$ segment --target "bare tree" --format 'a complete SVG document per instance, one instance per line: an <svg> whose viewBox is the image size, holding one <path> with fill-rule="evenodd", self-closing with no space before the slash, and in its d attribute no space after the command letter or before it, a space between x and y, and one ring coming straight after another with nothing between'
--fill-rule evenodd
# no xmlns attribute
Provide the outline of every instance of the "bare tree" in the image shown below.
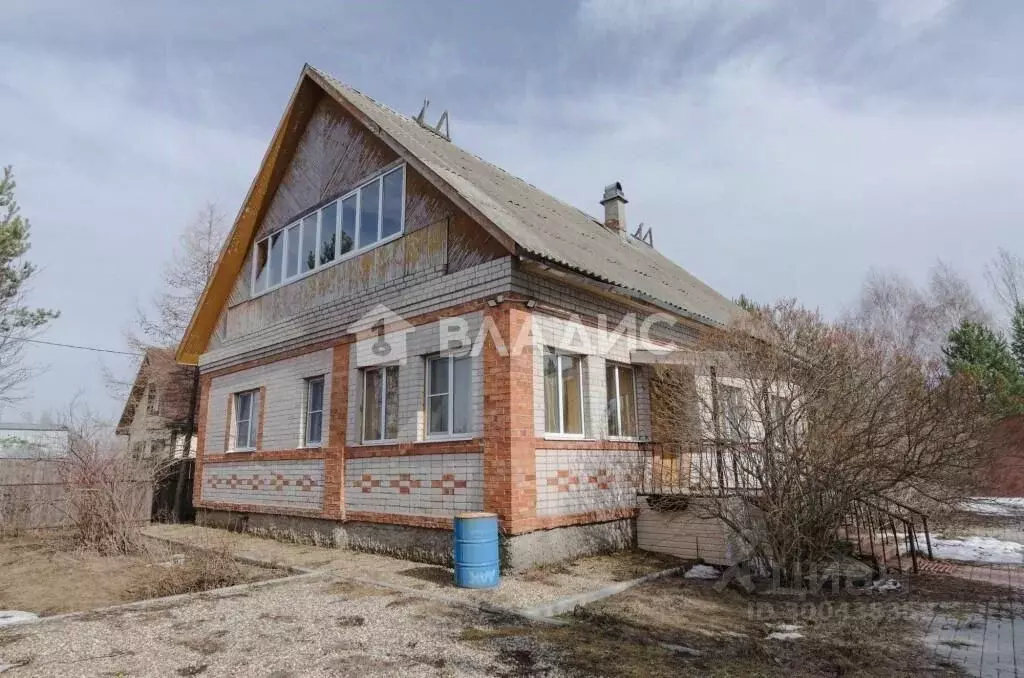
<svg viewBox="0 0 1024 678"><path fill-rule="evenodd" d="M707 498L703 511L721 520L743 540L753 556L789 572L828 561L841 550L838 530L857 503L896 499L912 505L957 501L970 494L984 451L979 442L990 424L968 378L942 376L935 365L885 335L823 320L820 315L788 301L759 309L731 330L710 334L686 367L687 378L677 379L674 400L687 402L679 433L692 443L686 458L675 467L679 483L687 485L691 494Z"/></svg>
<svg viewBox="0 0 1024 678"><path fill-rule="evenodd" d="M182 338L200 298L213 272L225 234L226 220L213 203L207 203L181 234L178 247L164 268L162 280L163 286L152 299L152 313L139 308L136 322L137 330L130 334L130 341L138 348L143 346L176 347Z"/></svg>
<svg viewBox="0 0 1024 678"><path fill-rule="evenodd" d="M857 301L844 315L843 321L850 326L927 360L939 360L949 330L959 325L962 320L983 323L989 322L989 315L983 304L966 279L947 263L939 260L930 270L927 285L922 288L898 273L873 270L867 274Z"/></svg>
<svg viewBox="0 0 1024 678"><path fill-rule="evenodd" d="M1011 317L1024 300L1024 260L1005 249L1000 248L996 256L986 267L985 276L992 292L1007 314Z"/></svg>
<svg viewBox="0 0 1024 678"><path fill-rule="evenodd" d="M142 356L151 348L167 349L154 359L154 363L148 370L153 379L158 380L164 375L172 375L175 369L173 356L215 267L226 232L227 220L214 203L207 203L183 230L179 238L179 244L164 267L160 288L152 297L148 308L137 307L135 324L125 332L126 341L130 348ZM133 376L117 375L104 367L104 376L112 395L126 399L130 397Z"/></svg>
<svg viewBox="0 0 1024 678"><path fill-rule="evenodd" d="M181 389L183 368L174 362L175 351L214 271L226 232L227 221L214 204L208 202L181 234L178 246L163 271L162 287L151 300L151 310L137 309L135 327L126 333L127 343L144 357L142 367L147 384L153 384L168 401L188 402L188 428L194 431L199 382L198 368L192 368L191 383L188 393L170 392ZM136 409L145 390L132 388L132 381L114 376L109 370L105 370L108 386L113 393L120 395ZM184 463L178 466L175 497L172 513L175 520L180 519L185 485L186 469ZM185 435L183 456L188 457L191 451L191 435Z"/></svg>

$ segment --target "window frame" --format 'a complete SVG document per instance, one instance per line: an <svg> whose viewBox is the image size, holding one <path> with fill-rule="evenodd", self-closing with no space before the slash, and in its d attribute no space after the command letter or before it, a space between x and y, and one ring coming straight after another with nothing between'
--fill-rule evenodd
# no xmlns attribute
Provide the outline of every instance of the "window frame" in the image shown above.
<svg viewBox="0 0 1024 678"><path fill-rule="evenodd" d="M380 172L359 184L355 188L293 218L284 226L269 233L255 242L251 251L250 298L254 298L280 288L402 237L406 231L407 164L403 162ZM396 172L402 172L400 203L401 207L399 231L382 239L383 223L384 178ZM367 244L361 243L362 189L374 183L378 183L377 214L377 239ZM287 271L288 255L297 256L305 251L303 220L312 215L316 215L317 224L314 237L317 251L314 268L303 272L303 262L299 259L298 274L289 277ZM320 262L319 248L322 241L323 211L331 205L335 205L335 256L330 262ZM356 211L355 242L351 251L341 254L342 214L342 202L354 196L356 200ZM275 285L270 284L269 270L270 264L270 239L279 232L284 239L283 243L281 280ZM258 276L257 256L260 246L265 243L267 248L267 281L262 289L257 289L256 283ZM298 253L291 252L288 246L287 231L294 226L299 226Z"/></svg>
<svg viewBox="0 0 1024 678"><path fill-rule="evenodd" d="M719 379L715 386L718 410L717 435L721 440L733 443L750 441L753 413L748 398L747 391L744 387L726 383ZM738 404L743 414L742 429L738 426L739 422L730 419L732 406ZM735 394L738 399L734 404L729 394Z"/></svg>
<svg viewBox="0 0 1024 678"><path fill-rule="evenodd" d="M321 448L323 444L323 438L325 418L326 383L325 375L318 375L304 379L305 387L305 393L302 442L304 448ZM310 441L310 416L317 411L320 415L320 422L319 439L315 441ZM312 394L312 389L318 383L320 387L320 410L311 410Z"/></svg>
<svg viewBox="0 0 1024 678"><path fill-rule="evenodd" d="M545 389L544 414L545 421L544 432L546 438L571 439L585 439L587 431L586 410L587 410L583 385L585 368L584 355L564 351L551 347L545 347L542 356L542 380L544 376L543 359L548 354L554 355L557 372L557 397L559 417L559 431L547 431L547 406ZM565 433L565 414L563 410L564 394L562 362L562 356L578 360L579 378L579 394L581 433Z"/></svg>
<svg viewBox="0 0 1024 678"><path fill-rule="evenodd" d="M606 361L606 403L608 394L607 373L607 367L613 367L615 376L615 397L616 419L618 433L613 434L608 430L608 438L627 440L640 440L639 413L639 401L637 393L637 370L634 365L612 361ZM632 371L633 411L633 427L636 433L632 435L622 433L623 429L622 422L622 410L621 389L619 371L625 369Z"/></svg>
<svg viewBox="0 0 1024 678"><path fill-rule="evenodd" d="M392 438L386 437L387 429L387 371L392 369L396 371L396 379L399 368L397 364L369 366L361 370L362 388L360 406L359 439L361 444L369 445L388 444L396 443L401 430L396 430L396 437ZM366 433L367 379L370 372L380 372L381 401L379 413L380 417L380 431L382 438L367 438ZM397 387L399 398L401 388L400 383ZM396 428L401 425L398 420Z"/></svg>
<svg viewBox="0 0 1024 678"><path fill-rule="evenodd" d="M432 440L457 439L466 439L471 437L472 421L467 421L467 430L463 432L454 432L455 399L454 395L455 381L455 361L465 361L470 371L469 392L466 400L472 405L472 355L443 355L439 354L425 357L425 381L424 411L425 439ZM447 432L432 432L430 428L430 401L432 397L438 397L443 396L448 399L447 414ZM447 362L448 391L443 394L435 394L431 393L432 379L431 363L442 360Z"/></svg>
<svg viewBox="0 0 1024 678"><path fill-rule="evenodd" d="M232 429L230 437L230 448L227 452L249 452L256 451L257 445L259 418L258 408L260 388L240 391L233 393L231 401L232 405L231 421ZM239 435L239 398L249 395L249 405L247 433L247 446L239 446L238 441Z"/></svg>
<svg viewBox="0 0 1024 678"><path fill-rule="evenodd" d="M146 401L146 414L149 415L159 416L160 412L160 406L159 395L153 383L147 385L145 397Z"/></svg>

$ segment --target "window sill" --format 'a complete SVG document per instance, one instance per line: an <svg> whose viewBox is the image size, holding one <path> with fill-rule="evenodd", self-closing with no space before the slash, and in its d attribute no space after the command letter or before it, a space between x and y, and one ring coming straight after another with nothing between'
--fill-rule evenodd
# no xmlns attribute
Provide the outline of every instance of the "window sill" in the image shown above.
<svg viewBox="0 0 1024 678"><path fill-rule="evenodd" d="M572 441L597 441L596 438L587 437L583 434L568 434L546 433L544 435L544 440L565 441L565 440Z"/></svg>
<svg viewBox="0 0 1024 678"><path fill-rule="evenodd" d="M225 454L248 453L252 453L258 450L254 447L250 448L238 448L232 449L225 451Z"/></svg>
<svg viewBox="0 0 1024 678"><path fill-rule="evenodd" d="M357 447L392 446L402 442L398 439L383 439L381 440L370 440L359 442L353 446Z"/></svg>
<svg viewBox="0 0 1024 678"><path fill-rule="evenodd" d="M446 442L459 442L472 441L475 436L458 434L459 435L445 436L433 436L414 441L414 444L445 443Z"/></svg>
<svg viewBox="0 0 1024 678"><path fill-rule="evenodd" d="M642 438L638 436L618 436L608 435L606 440L613 442L642 442Z"/></svg>

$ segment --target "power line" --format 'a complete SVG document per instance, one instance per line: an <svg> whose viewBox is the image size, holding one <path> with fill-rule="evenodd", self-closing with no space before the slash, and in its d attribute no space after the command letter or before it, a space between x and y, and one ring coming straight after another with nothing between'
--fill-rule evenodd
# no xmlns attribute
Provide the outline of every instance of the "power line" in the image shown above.
<svg viewBox="0 0 1024 678"><path fill-rule="evenodd" d="M6 339L14 341L20 341L51 346L80 350L137 357L142 357L141 353L94 347L61 343L35 339L12 337L8 336Z"/></svg>

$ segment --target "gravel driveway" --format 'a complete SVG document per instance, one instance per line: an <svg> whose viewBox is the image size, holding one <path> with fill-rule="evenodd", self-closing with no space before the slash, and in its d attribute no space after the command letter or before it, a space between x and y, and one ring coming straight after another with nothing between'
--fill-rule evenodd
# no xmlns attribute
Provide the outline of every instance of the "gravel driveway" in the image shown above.
<svg viewBox="0 0 1024 678"><path fill-rule="evenodd" d="M0 630L0 671L6 676L195 676L516 676L535 672L551 676L564 675L531 637L512 635L501 644L482 644L460 639L468 629L485 629L496 623L510 624L477 610L380 588L336 580L321 574L294 578L282 583L167 602L152 602L142 609L102 611Z"/></svg>

